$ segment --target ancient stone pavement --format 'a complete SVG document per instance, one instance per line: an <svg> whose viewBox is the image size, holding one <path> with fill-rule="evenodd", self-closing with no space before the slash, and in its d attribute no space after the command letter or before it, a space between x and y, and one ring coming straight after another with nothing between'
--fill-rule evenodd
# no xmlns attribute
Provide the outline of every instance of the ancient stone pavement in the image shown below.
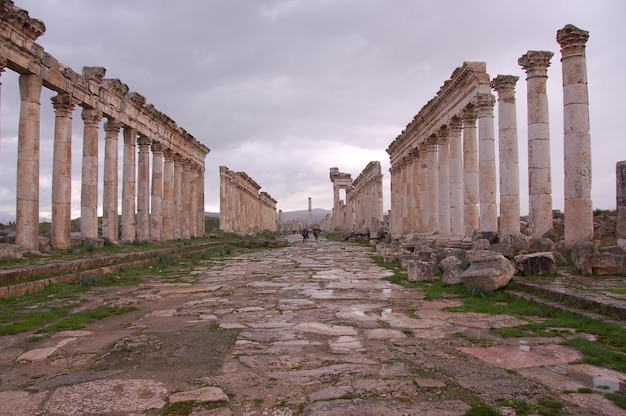
<svg viewBox="0 0 626 416"><path fill-rule="evenodd" d="M195 415L464 415L472 404L483 403L497 407L497 401L514 399L532 403L550 394L567 404L563 414L625 414L598 394L576 394L600 369L572 363L581 357L575 350L558 345L558 339L499 339L487 330L521 323L513 317L448 312L443 309L459 303L455 300L424 301L419 290L403 288L381 279L390 272L373 264L371 248L323 240L304 243L295 234L289 247L254 251L219 260L207 260L202 267L176 266L165 283L159 276L138 286L94 289L83 297L84 305L135 305L138 311L100 321L82 330L62 333L28 342L30 334L0 337L0 415L129 415L190 414ZM604 371L600 376L619 385L619 375ZM185 404L195 402L193 410L182 410ZM500 409L504 415L512 410Z"/></svg>

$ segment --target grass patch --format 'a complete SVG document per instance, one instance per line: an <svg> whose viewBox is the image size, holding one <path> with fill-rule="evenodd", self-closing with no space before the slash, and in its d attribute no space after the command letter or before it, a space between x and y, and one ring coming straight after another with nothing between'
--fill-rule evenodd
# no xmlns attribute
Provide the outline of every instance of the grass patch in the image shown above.
<svg viewBox="0 0 626 416"><path fill-rule="evenodd" d="M102 306L94 310L75 313L59 321L45 327L36 332L41 333L45 333L49 334L63 331L74 330L84 328L87 324L113 316L118 315L137 310L135 307L120 307Z"/></svg>
<svg viewBox="0 0 626 416"><path fill-rule="evenodd" d="M583 362L602 367L610 368L623 373L626 372L626 355L623 353L617 352L595 342L593 342L583 338L576 338L563 342L564 345L572 346L580 351L584 354Z"/></svg>

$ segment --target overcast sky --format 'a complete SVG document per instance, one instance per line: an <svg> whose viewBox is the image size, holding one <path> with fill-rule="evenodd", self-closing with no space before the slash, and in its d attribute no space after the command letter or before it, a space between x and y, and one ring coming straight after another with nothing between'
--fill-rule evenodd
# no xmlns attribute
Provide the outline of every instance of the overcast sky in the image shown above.
<svg viewBox="0 0 626 416"><path fill-rule="evenodd" d="M15 4L46 23L46 32L37 42L58 60L80 73L83 66L105 66L107 78L118 78L212 150L206 158L206 211L219 211L219 165L245 172L278 202L277 208L286 211L307 209L307 198L311 196L314 208L332 209L333 193L328 171L333 166L355 178L371 160L381 161L384 178L384 209L389 210L389 157L385 150L463 61L484 61L492 78L500 74L518 75L517 102L522 214L528 213L526 87L525 74L516 61L529 50L547 50L555 53L547 76L550 111L553 203L555 209L563 209L563 117L560 48L556 40L557 30L570 23L591 33L586 49L590 103L594 208L615 209L615 164L626 157L624 114L626 51L626 3L622 0L527 0L523 2L502 0L255 0L15 0ZM2 74L0 165L0 218L15 211L16 155L19 100L16 74L8 70ZM54 114L50 101L53 92L44 89L42 96L40 211L49 218ZM73 122L73 216L80 214L80 182L83 124L77 107ZM102 121L100 155L104 154Z"/></svg>

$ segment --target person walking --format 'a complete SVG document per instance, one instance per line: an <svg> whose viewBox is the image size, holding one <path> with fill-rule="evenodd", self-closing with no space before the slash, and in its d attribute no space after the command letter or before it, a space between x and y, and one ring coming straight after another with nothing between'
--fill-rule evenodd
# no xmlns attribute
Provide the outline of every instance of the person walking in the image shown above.
<svg viewBox="0 0 626 416"><path fill-rule="evenodd" d="M307 228L304 228L301 233L303 238L303 242L306 243L306 242L309 237L309 232Z"/></svg>

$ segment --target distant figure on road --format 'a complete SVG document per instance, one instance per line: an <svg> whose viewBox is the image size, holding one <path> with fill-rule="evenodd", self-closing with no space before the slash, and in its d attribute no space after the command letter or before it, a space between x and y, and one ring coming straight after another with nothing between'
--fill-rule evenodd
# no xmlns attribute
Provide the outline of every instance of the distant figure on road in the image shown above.
<svg viewBox="0 0 626 416"><path fill-rule="evenodd" d="M316 228L314 228L313 231L314 238L317 242L320 232L320 230Z"/></svg>
<svg viewBox="0 0 626 416"><path fill-rule="evenodd" d="M306 242L309 237L309 232L307 228L304 228L301 233L303 237L303 242L307 243Z"/></svg>

